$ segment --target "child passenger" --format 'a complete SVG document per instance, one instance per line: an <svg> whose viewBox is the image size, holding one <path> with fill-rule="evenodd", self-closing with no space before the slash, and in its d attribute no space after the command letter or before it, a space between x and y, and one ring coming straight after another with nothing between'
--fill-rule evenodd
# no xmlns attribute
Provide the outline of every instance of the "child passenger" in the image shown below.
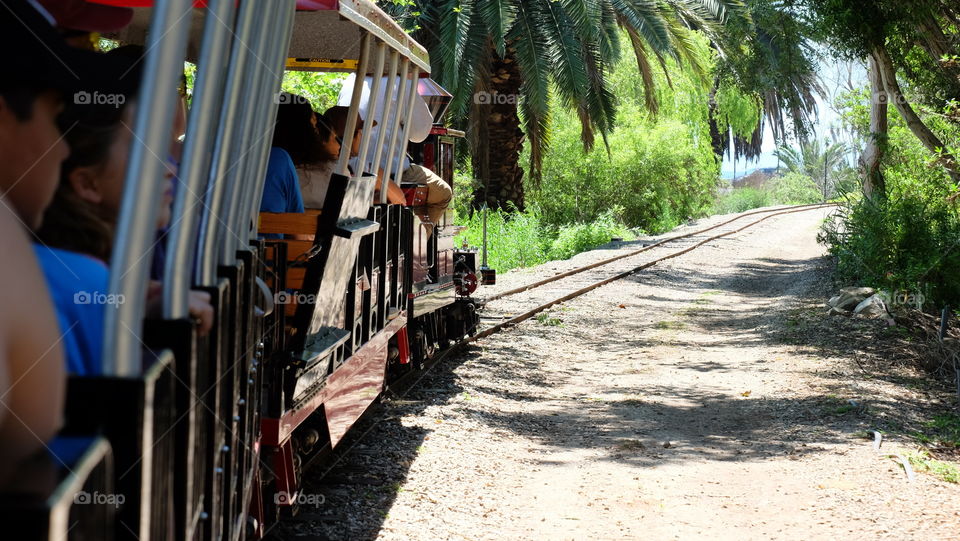
<svg viewBox="0 0 960 541"><path fill-rule="evenodd" d="M121 105L70 104L59 119L65 130L65 139L71 151L60 172L60 182L52 203L46 211L43 225L36 233L44 245L38 252L52 290L65 337L69 370L76 375L96 375L100 373L104 314L112 302L122 302L106 296L108 276L107 264L112 254L115 223L119 216L125 181L126 163L134 137L131 128L136 107L136 93L129 92ZM200 320L200 333L205 334L212 326L213 313L208 293L190 292L190 314ZM159 231L169 223L173 193L173 172L168 163L166 189L160 202L156 226ZM158 309L159 283L151 283L148 312ZM127 62L128 76L139 82L139 65ZM62 266L68 267L71 272L64 274Z"/></svg>

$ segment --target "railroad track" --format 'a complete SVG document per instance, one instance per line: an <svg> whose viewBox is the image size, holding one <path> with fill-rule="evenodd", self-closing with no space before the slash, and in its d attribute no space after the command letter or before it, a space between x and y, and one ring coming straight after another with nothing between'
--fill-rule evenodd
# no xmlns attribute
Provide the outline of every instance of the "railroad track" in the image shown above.
<svg viewBox="0 0 960 541"><path fill-rule="evenodd" d="M554 306L585 294L595 289L654 266L662 262L688 253L710 242L739 233L774 217L831 207L835 204L813 204L749 212L715 225L687 233L666 238L632 251L567 271L554 276L486 297L482 302L484 312L500 311L500 316L484 316L481 321L495 319L499 322L481 329L474 335L435 355L422 369L406 375L390 383L385 394L389 397L401 398L412 388L436 365L470 343L485 338L528 319ZM652 259L643 258L647 253L683 241L690 241L678 249ZM745 224L736 223L747 217L763 216ZM496 302L510 300L509 306L497 307Z"/></svg>
<svg viewBox="0 0 960 541"><path fill-rule="evenodd" d="M668 260L690 252L710 242L736 234L774 217L836 206L832 204L813 204L745 213L724 222L695 231L663 239L635 250L487 297L483 301L484 320L499 320L497 323L482 329L476 334L462 342L469 343L486 337L533 317L557 304L573 299L604 285L619 280ZM679 249L650 260L647 253L670 244L680 243L684 241L691 241ZM749 217L762 215L762 217L744 224L730 225Z"/></svg>

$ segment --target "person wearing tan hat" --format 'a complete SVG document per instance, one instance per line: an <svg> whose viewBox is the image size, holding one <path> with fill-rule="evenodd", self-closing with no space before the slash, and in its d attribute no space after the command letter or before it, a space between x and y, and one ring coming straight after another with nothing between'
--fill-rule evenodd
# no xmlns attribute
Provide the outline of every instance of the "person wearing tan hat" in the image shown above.
<svg viewBox="0 0 960 541"><path fill-rule="evenodd" d="M345 141L344 133L350 108L343 106L335 106L330 108L322 115L321 119L330 122L331 126L339 141ZM351 142L351 158L358 157L364 123L363 118L358 118ZM392 204L406 204L406 198L398 185L392 182L388 182L387 201ZM379 202L379 191L382 185L382 170L377 170L377 193L373 201ZM377 126L375 120L370 127Z"/></svg>

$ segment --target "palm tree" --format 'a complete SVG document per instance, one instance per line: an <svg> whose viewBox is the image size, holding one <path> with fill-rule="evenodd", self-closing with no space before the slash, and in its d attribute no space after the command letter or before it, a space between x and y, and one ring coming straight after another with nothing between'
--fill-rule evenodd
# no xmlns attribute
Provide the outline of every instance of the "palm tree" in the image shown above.
<svg viewBox="0 0 960 541"><path fill-rule="evenodd" d="M644 80L647 107L656 112L653 71L668 57L676 58L707 81L706 71L695 55L688 29L696 28L721 43L720 27L728 16L746 17L741 0L428 0L413 2L390 0L382 2L430 51L434 78L456 96L450 107L455 120L468 129L475 178L480 181L472 206L524 206L523 175L519 157L525 140L530 144L530 173L537 179L543 154L549 145L551 94L559 105L578 111L584 148L591 149L598 134L604 141L613 128L616 101L605 80L610 66L619 59L622 45L619 32L624 29Z"/></svg>
<svg viewBox="0 0 960 541"><path fill-rule="evenodd" d="M720 50L720 61L711 96L715 95L721 86L733 86L745 94L755 96L759 102L762 114L752 134L748 136L733 135L728 127L717 122L717 102L711 98L711 132L715 152L720 160L730 147L730 137L733 136L733 158L756 159L762 152L763 134L768 124L776 142L785 141L791 134L803 143L812 132L817 110L817 97L826 98L825 91L817 72L818 55L813 42L815 30L804 17L799 15L791 3L783 0L744 0L750 14L749 22L734 18L725 26L722 37L728 44L724 50Z"/></svg>
<svg viewBox="0 0 960 541"><path fill-rule="evenodd" d="M820 188L826 200L833 188L831 181L835 173L847 165L846 159L849 149L845 143L839 142L821 144L820 140L814 140L808 143L801 144L799 149L792 147L778 147L774 153L789 172L801 174L814 180Z"/></svg>

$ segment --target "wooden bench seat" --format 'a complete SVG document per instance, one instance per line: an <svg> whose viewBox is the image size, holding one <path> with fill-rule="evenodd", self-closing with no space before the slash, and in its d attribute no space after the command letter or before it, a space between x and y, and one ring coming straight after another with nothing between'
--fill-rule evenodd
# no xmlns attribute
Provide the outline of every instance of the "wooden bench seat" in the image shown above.
<svg viewBox="0 0 960 541"><path fill-rule="evenodd" d="M283 235L282 241L287 245L287 263L302 262L307 254L313 247L313 241L296 239L295 236L314 235L317 229L317 224L321 211L316 209L308 209L303 213L274 213L260 212L259 217L258 234L263 235ZM303 266L288 267L284 288L288 290L299 290L302 286L306 271ZM292 317L296 310L295 294L289 303L285 304L284 308L286 315ZM279 289L278 284L271 284L275 291Z"/></svg>

